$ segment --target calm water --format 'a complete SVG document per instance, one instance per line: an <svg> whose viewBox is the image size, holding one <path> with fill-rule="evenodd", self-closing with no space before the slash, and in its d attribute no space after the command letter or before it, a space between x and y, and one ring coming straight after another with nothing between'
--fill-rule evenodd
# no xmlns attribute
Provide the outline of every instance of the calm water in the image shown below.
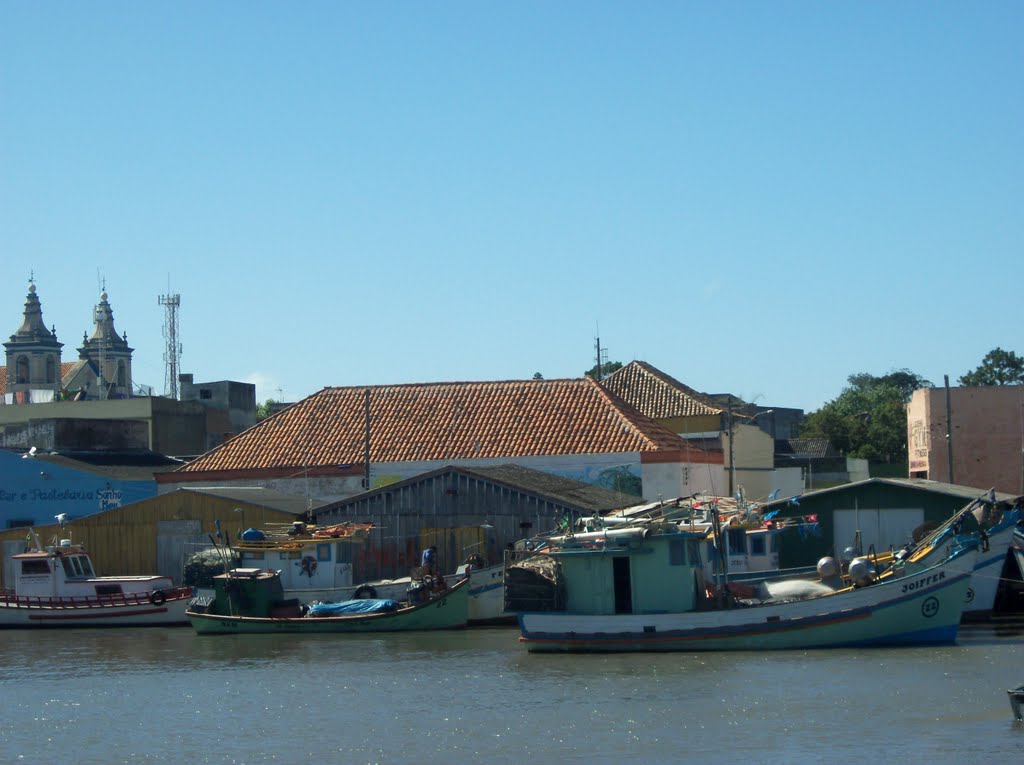
<svg viewBox="0 0 1024 765"><path fill-rule="evenodd" d="M1024 751L1024 726L1012 722L1005 688L1024 683L1024 626L964 627L960 646L938 649L708 654L553 656L526 654L512 629L379 636L196 636L187 628L160 630L2 631L0 642L0 762L53 763L534 763L805 762L862 762L911 756L933 763L1019 762Z"/></svg>

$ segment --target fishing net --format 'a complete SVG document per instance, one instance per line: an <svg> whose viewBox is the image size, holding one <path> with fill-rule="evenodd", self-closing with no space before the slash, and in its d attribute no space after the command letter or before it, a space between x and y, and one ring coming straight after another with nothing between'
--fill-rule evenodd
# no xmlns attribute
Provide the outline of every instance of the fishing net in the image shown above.
<svg viewBox="0 0 1024 765"><path fill-rule="evenodd" d="M234 568L237 562L234 554L227 550L210 548L193 554L186 560L183 569L183 585L188 586L209 588L214 586L214 577L225 572L229 568Z"/></svg>
<svg viewBox="0 0 1024 765"><path fill-rule="evenodd" d="M514 612L561 611L565 609L566 599L564 578L561 572L561 568L557 561L546 555L535 555L509 566L505 574L505 610Z"/></svg>

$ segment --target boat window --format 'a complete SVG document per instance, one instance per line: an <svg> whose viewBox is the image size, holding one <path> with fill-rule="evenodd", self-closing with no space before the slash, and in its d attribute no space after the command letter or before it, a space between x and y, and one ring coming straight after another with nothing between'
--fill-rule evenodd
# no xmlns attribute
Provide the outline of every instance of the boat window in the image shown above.
<svg viewBox="0 0 1024 765"><path fill-rule="evenodd" d="M669 543L669 563L674 566L685 565L687 560L686 555L686 540L671 540Z"/></svg>
<svg viewBox="0 0 1024 765"><path fill-rule="evenodd" d="M66 578L72 578L76 576L76 574L72 565L69 557L64 556L59 559L62 565Z"/></svg>
<svg viewBox="0 0 1024 765"><path fill-rule="evenodd" d="M95 577L94 571L92 567L90 559L86 556L80 556L80 561L84 576L89 577Z"/></svg>
<svg viewBox="0 0 1024 765"><path fill-rule="evenodd" d="M742 555L746 553L745 541L746 533L744 529L729 529L726 536L727 540L727 547L729 554L738 555Z"/></svg>
<svg viewBox="0 0 1024 765"><path fill-rule="evenodd" d="M779 534L771 534L771 553L779 553Z"/></svg>
<svg viewBox="0 0 1024 765"><path fill-rule="evenodd" d="M80 577L84 577L85 575L82 568L79 556L72 556L70 560L75 572L73 576Z"/></svg>
<svg viewBox="0 0 1024 765"><path fill-rule="evenodd" d="M317 557L318 561L322 562L331 560L331 543L317 544Z"/></svg>
<svg viewBox="0 0 1024 765"><path fill-rule="evenodd" d="M750 554L756 556L762 556L766 554L765 536L762 534L757 534L753 535L750 535Z"/></svg>
<svg viewBox="0 0 1024 765"><path fill-rule="evenodd" d="M43 574L48 576L51 572L47 559L22 560L22 575L38 575Z"/></svg>
<svg viewBox="0 0 1024 765"><path fill-rule="evenodd" d="M123 594L122 588L120 584L100 584L95 586L95 590L96 594L101 596L106 595L116 595Z"/></svg>

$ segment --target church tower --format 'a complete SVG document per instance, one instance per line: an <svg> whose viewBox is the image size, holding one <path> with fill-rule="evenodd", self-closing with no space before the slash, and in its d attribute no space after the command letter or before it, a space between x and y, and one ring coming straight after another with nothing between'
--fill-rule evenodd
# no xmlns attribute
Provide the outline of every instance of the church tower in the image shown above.
<svg viewBox="0 0 1024 765"><path fill-rule="evenodd" d="M79 361L76 368L85 361L95 374L96 397L102 399L132 397L132 372L131 368L133 348L128 346L126 335L118 336L114 326L114 320L107 293L103 291L100 296L100 303L94 308L94 329L91 337L86 337L83 333L83 345L79 349Z"/></svg>
<svg viewBox="0 0 1024 765"><path fill-rule="evenodd" d="M57 341L55 328L48 330L43 322L40 300L37 295L34 280L30 279L22 324L15 334L5 343L7 374L7 393L11 394L11 403L23 403L53 401L61 391L61 349L63 344Z"/></svg>

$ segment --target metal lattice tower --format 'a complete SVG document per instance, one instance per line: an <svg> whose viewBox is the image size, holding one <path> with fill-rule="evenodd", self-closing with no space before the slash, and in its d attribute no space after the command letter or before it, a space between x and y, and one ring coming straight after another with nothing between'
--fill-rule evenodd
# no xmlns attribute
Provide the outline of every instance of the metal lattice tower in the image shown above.
<svg viewBox="0 0 1024 765"><path fill-rule="evenodd" d="M163 336L166 342L166 346L164 354L165 370L165 395L173 399L178 399L178 383L180 359L182 347L178 339L178 310L180 306L180 294L160 295L158 299L159 304L165 306L165 318L163 328Z"/></svg>

